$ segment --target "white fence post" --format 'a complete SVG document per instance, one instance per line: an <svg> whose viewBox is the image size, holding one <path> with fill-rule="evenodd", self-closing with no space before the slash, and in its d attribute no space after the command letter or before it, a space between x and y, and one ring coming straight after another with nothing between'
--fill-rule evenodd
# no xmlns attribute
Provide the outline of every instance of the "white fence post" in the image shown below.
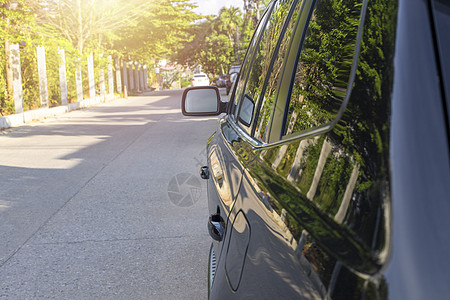
<svg viewBox="0 0 450 300"><path fill-rule="evenodd" d="M113 73L112 62L112 58L110 55L108 58L109 62L108 67L108 94L112 95L114 94L114 90Z"/></svg>
<svg viewBox="0 0 450 300"><path fill-rule="evenodd" d="M24 109L23 108L23 96L22 79L21 74L20 57L19 44L10 44L10 52L8 53L8 57L12 72L13 76L13 96L15 107L15 114L23 113Z"/></svg>
<svg viewBox="0 0 450 300"><path fill-rule="evenodd" d="M89 88L89 96L91 100L94 100L95 98L95 85L94 68L93 59L93 55L92 53L88 56L87 60L88 64L88 70Z"/></svg>
<svg viewBox="0 0 450 300"><path fill-rule="evenodd" d="M126 90L129 91L128 76L127 63L124 59L122 62L122 66L123 76L122 76L124 92L126 88ZM121 90L120 92L122 92Z"/></svg>
<svg viewBox="0 0 450 300"><path fill-rule="evenodd" d="M105 100L106 96L105 79L104 73L104 69L100 69L99 82L100 80L100 94L103 102Z"/></svg>
<svg viewBox="0 0 450 300"><path fill-rule="evenodd" d="M39 81L40 97L41 107L49 107L48 98L47 76L46 69L45 48L40 46L36 47L37 52L37 56L38 72Z"/></svg>
<svg viewBox="0 0 450 300"><path fill-rule="evenodd" d="M143 65L141 65L140 68L139 74L141 91L144 91L145 90L144 83L144 76Z"/></svg>
<svg viewBox="0 0 450 300"><path fill-rule="evenodd" d="M144 89L145 91L148 87L147 71L147 65L144 65Z"/></svg>
<svg viewBox="0 0 450 300"><path fill-rule="evenodd" d="M129 64L130 66L128 74L129 83L129 87L130 91L134 90L135 88L134 72L133 65L134 65L133 62L130 62Z"/></svg>
<svg viewBox="0 0 450 300"><path fill-rule="evenodd" d="M139 92L140 91L140 87L139 72L139 64L135 64L135 70L134 75L135 73L136 90Z"/></svg>
<svg viewBox="0 0 450 300"><path fill-rule="evenodd" d="M135 66L135 76L136 84L136 88L138 92L141 90L140 77L140 64L137 63Z"/></svg>
<svg viewBox="0 0 450 300"><path fill-rule="evenodd" d="M120 60L116 58L115 60L115 64L116 86L116 91L117 93L121 93L122 91L122 86L121 69Z"/></svg>
<svg viewBox="0 0 450 300"><path fill-rule="evenodd" d="M77 102L81 102L83 99L83 93L82 78L81 63L79 59L78 64L75 73L76 84Z"/></svg>
<svg viewBox="0 0 450 300"><path fill-rule="evenodd" d="M64 49L60 48L59 47L58 52L60 59L59 72L60 84L61 100L61 104L64 105L68 105L68 92L67 85L66 70L65 57L65 53Z"/></svg>

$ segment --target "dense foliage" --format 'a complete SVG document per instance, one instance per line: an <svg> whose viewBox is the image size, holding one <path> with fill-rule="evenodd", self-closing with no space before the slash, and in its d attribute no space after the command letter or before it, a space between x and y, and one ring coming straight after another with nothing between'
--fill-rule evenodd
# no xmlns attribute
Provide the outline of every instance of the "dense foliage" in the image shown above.
<svg viewBox="0 0 450 300"><path fill-rule="evenodd" d="M2 115L14 113L14 104L12 100L11 74L6 53L10 44L20 43L20 51L25 110L40 107L39 95L36 52L36 46L45 46L49 97L50 105L60 105L59 74L60 57L57 49L64 49L65 56L69 101L76 101L75 70L81 69L84 89L87 95L87 79L86 58L93 53L94 58L97 83L100 69L106 69L109 56L127 61L137 61L148 66L150 81L156 78L152 73L160 60L167 60L169 64L205 71L212 77L226 72L231 64L239 64L242 60L256 23L265 5L264 1L258 0L252 1L244 0L244 13L235 7L223 8L217 16L200 16L193 12L197 6L188 0L133 0L0 0L0 40L2 47L0 54L0 111Z"/></svg>

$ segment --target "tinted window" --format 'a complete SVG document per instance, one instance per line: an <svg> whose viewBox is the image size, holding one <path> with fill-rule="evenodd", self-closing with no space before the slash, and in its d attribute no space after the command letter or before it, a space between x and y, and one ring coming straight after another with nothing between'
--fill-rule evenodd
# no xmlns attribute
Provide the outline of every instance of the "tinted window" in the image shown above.
<svg viewBox="0 0 450 300"><path fill-rule="evenodd" d="M256 139L262 141L266 141L265 133L269 122L280 77L282 68L294 34L298 17L301 12L302 5L302 1L295 2L291 17L286 25L284 24L292 3L289 1L282 1L276 8L266 32L261 43L261 46L257 54L257 58L250 77L246 93L258 99L258 107L254 117L254 124L253 133ZM280 35L283 35L278 45L274 44L279 40ZM266 82L262 82L265 78ZM273 57L273 60L268 59Z"/></svg>
<svg viewBox="0 0 450 300"><path fill-rule="evenodd" d="M234 114L237 115L238 110L235 109L242 95L247 77L252 63L252 58L257 44L262 31L264 27L271 10L271 6L269 6L259 24L255 32L248 48L246 56L244 60L239 78L236 89L234 100L234 105L232 109Z"/></svg>
<svg viewBox="0 0 450 300"><path fill-rule="evenodd" d="M255 54L253 60L253 62L247 82L245 86L244 99L250 99L252 102L256 100L257 101L261 93L266 75L270 66L270 59L276 49L276 45L282 31L283 25L289 13L293 0L287 0L285 1L279 1L275 2L272 12L262 34L261 39L257 45ZM250 134L250 125L253 114L253 108L248 105L246 107L242 106L241 109L241 114L245 114L250 121L245 123L241 122L247 129Z"/></svg>
<svg viewBox="0 0 450 300"><path fill-rule="evenodd" d="M360 18L361 3L355 3L351 1L329 1L325 0L318 2L310 21L298 62L291 94L289 109L285 117L283 129L284 135L300 132L332 122L336 117L346 96L351 73Z"/></svg>

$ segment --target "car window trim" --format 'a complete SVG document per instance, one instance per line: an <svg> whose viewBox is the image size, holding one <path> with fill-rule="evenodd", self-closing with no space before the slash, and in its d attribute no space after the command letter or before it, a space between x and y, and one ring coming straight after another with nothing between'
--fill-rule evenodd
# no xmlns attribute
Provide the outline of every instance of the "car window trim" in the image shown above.
<svg viewBox="0 0 450 300"><path fill-rule="evenodd" d="M251 62L249 66L248 73L244 74L240 71L239 73L246 76L244 83L243 90L243 92L239 99L233 99L233 103L234 102L238 101L236 111L237 109L236 117L236 121L238 124L239 116L242 104L242 100L246 90L248 79L252 69L253 63L254 65L254 60L264 32L265 31L261 29L260 36L253 36L258 39L255 46L254 51L251 53L247 52L245 59L244 57L244 62L246 61L247 55L251 55ZM276 1L274 1L269 4L271 4L266 10L261 19L262 20L266 17L266 13L268 16L267 20L265 20L264 24L258 24L258 28L260 26L262 26L262 28L265 28L270 19L270 17L273 11L274 5ZM239 83L237 82L236 82L236 86ZM256 31L255 29L255 33L256 35ZM236 90L237 87L234 89ZM242 66L241 69L242 71Z"/></svg>
<svg viewBox="0 0 450 300"><path fill-rule="evenodd" d="M320 126L314 127L310 129L296 133L294 133L287 135L283 135L284 130L280 132L280 140L284 141L311 136L311 132L318 132L322 133L326 132L330 130L338 123L342 116L348 104L350 98L353 85L356 74L359 57L360 49L362 38L363 30L368 2L368 0L363 0L361 8L359 25L358 30L355 41L355 48L349 79L347 84L348 88L346 94L339 110L334 119L330 122ZM291 84L288 99L291 99L296 69L295 67L291 76ZM297 60L294 66L297 66L298 62L300 58L301 51L299 51ZM289 101L287 101L285 110L289 108ZM287 121L287 113L283 122L285 125Z"/></svg>
<svg viewBox="0 0 450 300"><path fill-rule="evenodd" d="M287 135L283 135L287 120L287 112L292 94L296 69L298 63L301 55L301 50L296 53L297 56L295 61L294 68L292 68L292 72L289 77L289 84L290 82L288 93L285 99L285 106L282 110L281 106L278 110L280 114L283 110L283 118L277 125L275 129L280 129L274 132L279 133L278 138L274 137L269 140L269 144L275 143L279 140L283 142L311 136L317 134L322 134L332 129L338 122L341 118L346 108L351 95L351 91L356 73L357 62L358 62L363 30L368 1L369 0L363 0L362 3L358 30L355 41L355 48L348 84L347 83L348 89L340 108L333 121L307 130ZM307 33L307 27L305 27L302 36L302 40ZM269 127L272 131L273 126ZM311 14L313 13L313 9L311 9ZM310 19L309 15L308 26ZM302 43L301 47L303 47L303 40ZM274 108L276 111L277 107Z"/></svg>
<svg viewBox="0 0 450 300"><path fill-rule="evenodd" d="M267 73L264 80L263 87L259 96L258 103L257 108L256 106L255 114L252 120L252 126L250 136L254 137L257 125L257 121L259 118L260 113L264 96L268 85L270 75L281 45L281 43L284 37L295 9L299 1L303 1L302 5L304 5L305 0L294 0L289 11L289 13L286 19L282 29L274 51L274 54L271 59L268 69ZM270 118L269 121L270 123Z"/></svg>
<svg viewBox="0 0 450 300"><path fill-rule="evenodd" d="M303 45L303 43L309 23L310 16L311 16L317 1L315 0L304 0L302 7L295 29L284 64L283 69L280 75L280 80L278 85L278 89L269 121L267 132L267 142L271 143L281 139L281 133L285 112L286 102L288 102L289 90L292 79L292 73L295 72L296 66L296 59Z"/></svg>
<svg viewBox="0 0 450 300"><path fill-rule="evenodd" d="M349 83L350 88L347 92L340 109L334 120L331 122L318 127L314 127L297 133L283 136L279 139L272 142L262 142L254 138L254 135L251 136L231 119L228 119L229 123L235 130L239 136L251 146L253 150L263 150L269 148L278 146L282 144L300 139L304 139L323 134L331 130L338 122L341 118L348 104L351 94L351 90L356 74L357 65L359 58L360 49L366 13L368 4L368 0L363 0L361 9L360 22L357 34L356 41L355 51L350 74ZM295 73L290 75L295 78Z"/></svg>
<svg viewBox="0 0 450 300"><path fill-rule="evenodd" d="M247 69L243 68L247 65L244 64L250 57L252 54L254 56L255 51L254 48L252 53L251 50L251 46L253 39L259 39L257 40L259 46L260 37L258 38L258 30L260 25L264 27L266 26L268 20L265 20L264 23L259 23L254 31L245 55L236 79L232 87L232 93L230 98L229 96L229 102L232 104L230 110L230 114L235 122L238 122L239 111L240 107L240 99L236 99L236 93L237 87L241 78L244 74ZM271 13L274 6L275 1L271 1L264 11L260 20L264 20L267 14ZM252 58L251 64L249 65L247 77L245 80L245 87L247 82L251 69L253 62L253 56Z"/></svg>

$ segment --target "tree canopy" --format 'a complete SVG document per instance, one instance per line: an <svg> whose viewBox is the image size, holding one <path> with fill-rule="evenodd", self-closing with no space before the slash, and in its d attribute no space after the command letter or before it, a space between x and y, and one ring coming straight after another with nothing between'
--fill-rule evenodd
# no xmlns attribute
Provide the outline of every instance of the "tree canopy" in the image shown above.
<svg viewBox="0 0 450 300"><path fill-rule="evenodd" d="M22 63L27 64L35 61L32 48L38 45L45 46L48 51L55 52L61 47L73 56L83 58L93 52L96 60L111 55L131 61L152 64L161 59L166 59L172 64L176 63L191 68L198 66L203 70L213 75L226 72L231 64L239 64L242 60L256 24L256 20L268 0L245 0L244 12L235 7L222 8L218 15L200 16L193 12L197 6L188 0L135 0L131 1L123 0L0 0L0 38L6 49L8 43L20 43L23 51L30 51ZM5 51L1 51L2 61L5 61ZM2 83L5 77L4 72L0 77ZM75 64L77 62L68 60L68 64ZM3 63L2 70L8 67Z"/></svg>
<svg viewBox="0 0 450 300"><path fill-rule="evenodd" d="M233 63L240 63L247 43L255 26L254 19L259 13L255 13L255 8L263 7L262 1L246 1L245 14L236 7L222 8L217 16L202 17L194 13L196 5L187 0L137 0L133 1L119 0L17 0L24 9L20 11L9 9L7 0L2 0L3 23L7 20L19 20L26 15L33 16L31 32L35 40L58 40L68 44L81 55L94 51L100 53L109 51L132 60L168 59L173 62L190 65L202 65L205 70L215 73ZM13 33L5 23L0 33L2 37L9 33L17 37L17 32Z"/></svg>

